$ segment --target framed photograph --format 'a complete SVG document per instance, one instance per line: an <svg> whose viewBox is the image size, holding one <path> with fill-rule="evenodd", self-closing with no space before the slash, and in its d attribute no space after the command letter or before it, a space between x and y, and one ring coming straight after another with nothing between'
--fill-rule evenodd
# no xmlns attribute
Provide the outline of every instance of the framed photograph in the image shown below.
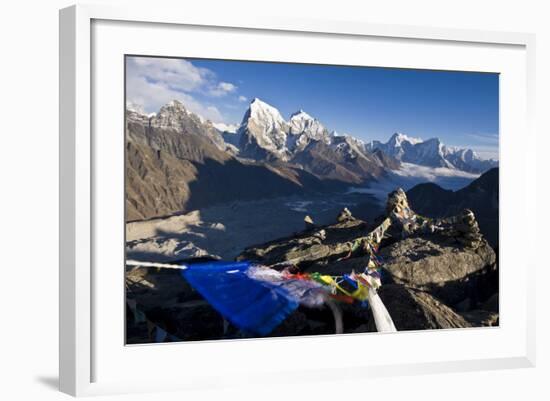
<svg viewBox="0 0 550 401"><path fill-rule="evenodd" d="M527 34L473 31L268 17L227 21L223 16L196 16L173 12L75 5L60 11L60 388L73 395L235 386L279 380L315 381L320 377L356 377L534 366L534 305L533 262L524 233L534 229L534 152L521 144L535 140L531 125L534 78L534 37Z"/></svg>

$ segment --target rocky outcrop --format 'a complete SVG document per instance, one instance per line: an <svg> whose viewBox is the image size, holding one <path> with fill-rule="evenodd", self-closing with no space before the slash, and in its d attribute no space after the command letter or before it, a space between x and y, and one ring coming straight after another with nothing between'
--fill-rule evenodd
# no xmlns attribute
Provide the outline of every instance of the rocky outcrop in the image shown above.
<svg viewBox="0 0 550 401"><path fill-rule="evenodd" d="M316 263L327 265L329 261L333 261L350 253L352 246L350 240L368 233L366 223L356 219L350 219L330 226L323 227L313 231L309 230L286 238L247 248L242 254L238 256L236 260L252 260L268 266L291 263L304 269Z"/></svg>
<svg viewBox="0 0 550 401"><path fill-rule="evenodd" d="M388 214L392 220L392 224L387 231L388 237L382 241L378 254L383 261L382 268L383 285L380 294L392 316L396 314L398 328L410 330L498 325L498 294L498 270L496 253L479 232L474 214L467 209L454 216L442 219L428 219L417 215L409 206L406 195L401 189L389 195ZM349 210L345 209L337 216L337 224L311 229L293 236L248 248L238 257L276 267L292 265L300 271L336 275L363 270L369 261L369 253L362 250L362 240L374 227L352 216ZM373 330L373 322L369 319L371 326L365 325L363 329Z"/></svg>
<svg viewBox="0 0 550 401"><path fill-rule="evenodd" d="M412 330L465 328L474 326L469 321L429 293L402 285L392 284L382 285L378 292L393 320L397 330ZM373 319L369 319L367 325L368 331L376 331Z"/></svg>
<svg viewBox="0 0 550 401"><path fill-rule="evenodd" d="M253 261L277 269L288 269L295 273L317 273L333 275L364 271L373 252L367 244L381 243L377 253L382 259L382 284L378 292L398 330L448 329L498 325L498 271L495 252L482 237L473 244L461 240L468 231L459 229L471 212L464 212L453 218L438 220L422 220L410 209L403 191L396 191L389 196L390 213L374 231L372 226L356 218L347 209L335 217L336 223L322 227L314 226L293 235L270 242L249 247L236 259ZM180 340L239 338L248 336L231 325L173 270L139 269L127 270L128 297L137 303L147 318ZM272 332L270 336L329 334L334 332L353 333L376 331L374 319L368 306L361 302L350 303L338 303L338 318L329 304L314 308L299 307ZM143 325L138 324L128 313L129 342L147 342ZM392 231L388 228L400 225L409 229Z"/></svg>

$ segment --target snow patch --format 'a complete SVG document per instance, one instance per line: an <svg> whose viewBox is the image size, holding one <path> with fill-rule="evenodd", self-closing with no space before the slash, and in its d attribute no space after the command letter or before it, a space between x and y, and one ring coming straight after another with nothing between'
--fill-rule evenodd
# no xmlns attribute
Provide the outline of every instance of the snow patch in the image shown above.
<svg viewBox="0 0 550 401"><path fill-rule="evenodd" d="M212 124L216 129L222 133L223 133L225 132L235 134L239 127L239 125L235 124L227 124L223 123L219 122L221 123L212 123Z"/></svg>

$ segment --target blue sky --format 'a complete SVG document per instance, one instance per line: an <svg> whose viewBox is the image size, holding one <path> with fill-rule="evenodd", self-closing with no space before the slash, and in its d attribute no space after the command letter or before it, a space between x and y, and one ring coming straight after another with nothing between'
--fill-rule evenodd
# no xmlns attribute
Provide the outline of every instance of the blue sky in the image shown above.
<svg viewBox="0 0 550 401"><path fill-rule="evenodd" d="M329 129L353 135L366 141L375 139L386 141L395 131L426 139L438 136L446 145L470 147L485 157L498 158L498 74L317 65L214 60L127 57L127 101L139 104L148 112L155 112L164 104L173 99L179 99L191 110L215 122L240 123L251 99L257 97L277 108L285 118L301 108L319 120Z"/></svg>

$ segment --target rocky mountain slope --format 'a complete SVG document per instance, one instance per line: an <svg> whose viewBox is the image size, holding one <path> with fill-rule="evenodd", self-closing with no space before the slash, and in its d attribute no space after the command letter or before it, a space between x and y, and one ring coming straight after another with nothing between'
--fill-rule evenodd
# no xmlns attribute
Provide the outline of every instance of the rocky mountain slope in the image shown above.
<svg viewBox="0 0 550 401"><path fill-rule="evenodd" d="M323 180L299 167L287 163L249 160L235 157L232 150L209 121L203 121L178 102L171 102L152 118L128 109L126 116L126 208L128 221L147 219L234 200L246 200L305 193L341 190L345 187L342 183L328 179Z"/></svg>
<svg viewBox="0 0 550 401"><path fill-rule="evenodd" d="M499 217L499 168L493 168L483 174L463 189L456 191L445 190L435 183L424 183L411 188L407 193L411 205L418 213L430 217L445 217L455 215L461 210L466 208L473 211L479 223L481 231L493 247L498 247Z"/></svg>
<svg viewBox="0 0 550 401"><path fill-rule="evenodd" d="M352 184L361 184L375 178L381 178L388 169L398 166L398 162L394 159L390 158L380 158L369 152L364 152L354 143L352 138L342 136L332 138L332 143L328 143L324 141L313 141L302 150L295 153L291 161L301 166L307 171L319 177L324 177Z"/></svg>
<svg viewBox="0 0 550 401"><path fill-rule="evenodd" d="M247 200L307 193L343 190L351 183L358 184L383 175L386 169L395 167L399 162L391 158L373 154L363 149L357 141L350 137L332 137L320 123L303 111L295 113L287 123L275 108L256 98L250 105L239 129L234 133L227 131L222 132L210 122L188 111L182 103L173 101L162 107L157 114L147 115L134 107L128 107L126 114L126 163L127 177L126 186L127 220L138 220L167 215L234 200Z"/></svg>

